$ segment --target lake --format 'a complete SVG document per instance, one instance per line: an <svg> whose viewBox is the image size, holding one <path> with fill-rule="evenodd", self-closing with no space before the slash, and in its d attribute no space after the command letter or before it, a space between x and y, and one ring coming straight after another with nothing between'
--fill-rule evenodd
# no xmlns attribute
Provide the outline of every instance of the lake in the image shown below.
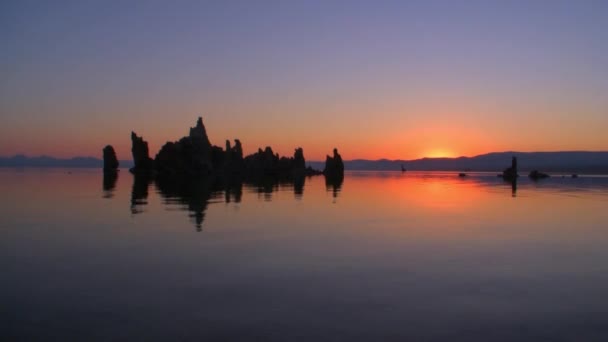
<svg viewBox="0 0 608 342"><path fill-rule="evenodd" d="M104 177L100 169L0 169L1 205L0 210L0 339L8 341L339 341L606 341L608 337L608 177L554 177L536 182L521 176L516 188L491 174L478 173L460 179L456 173L420 172L348 172L342 184L326 184L322 176L307 178L303 184L264 182L258 184L162 183L138 179L123 169L116 179Z"/></svg>

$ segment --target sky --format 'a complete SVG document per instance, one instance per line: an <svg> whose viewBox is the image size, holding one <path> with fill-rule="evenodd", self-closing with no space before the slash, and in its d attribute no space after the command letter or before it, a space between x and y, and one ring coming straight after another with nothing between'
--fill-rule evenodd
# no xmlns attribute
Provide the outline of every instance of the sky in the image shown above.
<svg viewBox="0 0 608 342"><path fill-rule="evenodd" d="M0 9L0 155L100 156L106 143L114 146L120 159L130 159L130 131L134 131L149 142L152 158L166 141L174 141L186 135L201 115L212 143L223 147L226 139L240 139L246 154L269 145L282 155L292 155L295 147L303 147L306 160L323 160L336 146L345 159L408 159L445 156L471 156L493 151L608 150L608 1L298 1L61 1L1 1Z"/></svg>

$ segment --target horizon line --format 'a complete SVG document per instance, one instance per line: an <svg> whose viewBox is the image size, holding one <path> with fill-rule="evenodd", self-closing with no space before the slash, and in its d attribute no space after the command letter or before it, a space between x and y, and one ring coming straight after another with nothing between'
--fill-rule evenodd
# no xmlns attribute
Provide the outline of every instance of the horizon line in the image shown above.
<svg viewBox="0 0 608 342"><path fill-rule="evenodd" d="M606 150L562 150L540 151L518 151L514 150L496 151L492 151L470 156L463 155L459 156L431 157L424 156L422 157L411 159L399 159L379 158L375 159L361 158L344 159L344 161L360 161L364 160L369 161L400 161L404 162L428 159L449 159L472 158L493 154L508 153L583 153L608 153L608 149ZM50 158L58 160L89 159L104 160L100 157L90 156L75 156L62 158L44 154L38 155L28 155L24 153L18 153L11 155L0 155L0 158L13 158L17 157L34 158ZM307 160L307 162L324 162L324 160ZM131 161L132 157L128 159L119 159L119 161Z"/></svg>

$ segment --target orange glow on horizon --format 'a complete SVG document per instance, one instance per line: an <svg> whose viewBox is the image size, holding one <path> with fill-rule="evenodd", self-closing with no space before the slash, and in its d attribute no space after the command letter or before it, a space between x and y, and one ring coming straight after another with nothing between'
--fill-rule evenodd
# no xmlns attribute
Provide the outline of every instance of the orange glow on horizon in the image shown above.
<svg viewBox="0 0 608 342"><path fill-rule="evenodd" d="M451 151L447 149L441 148L435 148L429 150L422 155L421 158L451 158L456 157L456 154Z"/></svg>
<svg viewBox="0 0 608 342"><path fill-rule="evenodd" d="M432 112L425 112L429 116L413 123L396 119L388 124L381 121L373 122L367 127L367 121L349 121L343 126L332 123L325 125L304 122L300 125L288 125L290 118L272 125L273 129L269 129L267 122L253 120L234 123L223 118L215 117L203 118L211 143L224 148L226 139L240 138L245 156L254 153L260 148L271 146L274 152L284 156L293 156L295 148L302 147L306 161L323 161L336 147L344 160L362 159L375 160L382 159L399 160L411 160L423 158L456 158L462 156L471 157L489 152L512 151L605 150L603 140L594 142L568 140L559 144L530 141L511 142L507 133L492 133L486 128L463 120L447 124L439 117L434 117ZM70 158L80 156L102 158L102 148L108 144L113 146L120 160L132 160L130 134L132 129L149 143L150 156L154 158L166 141L176 141L188 134L188 129L195 125L196 113L185 119L172 121L156 118L139 122L129 122L113 128L103 121L81 128L82 123L66 123L67 132L46 124L28 128L29 136L24 140L20 129L12 130L0 137L0 156L11 156L22 153L31 157L43 155L61 158ZM534 138L540 141L540 135ZM286 129L275 129L280 126Z"/></svg>

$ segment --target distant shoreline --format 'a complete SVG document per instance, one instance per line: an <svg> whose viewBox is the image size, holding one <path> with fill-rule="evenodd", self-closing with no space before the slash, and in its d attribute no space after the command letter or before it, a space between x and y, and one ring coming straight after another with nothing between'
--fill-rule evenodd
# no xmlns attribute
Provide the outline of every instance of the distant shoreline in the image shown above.
<svg viewBox="0 0 608 342"><path fill-rule="evenodd" d="M345 170L378 171L400 171L402 166L408 171L439 171L454 172L458 171L473 172L494 172L504 169L508 164L512 156L516 156L520 164L520 170L524 172L536 169L546 172L557 173L608 174L608 151L593 152L581 151L562 151L560 152L496 152L470 157L444 158L426 158L411 160L397 160L381 159L375 160L359 159L345 160ZM37 157L29 157L21 155L10 157L0 157L0 167L66 168L103 168L103 161L99 158L91 157L57 158L45 156ZM315 168L323 168L324 161L307 161L306 165ZM134 163L130 160L120 160L120 168L130 168Z"/></svg>

